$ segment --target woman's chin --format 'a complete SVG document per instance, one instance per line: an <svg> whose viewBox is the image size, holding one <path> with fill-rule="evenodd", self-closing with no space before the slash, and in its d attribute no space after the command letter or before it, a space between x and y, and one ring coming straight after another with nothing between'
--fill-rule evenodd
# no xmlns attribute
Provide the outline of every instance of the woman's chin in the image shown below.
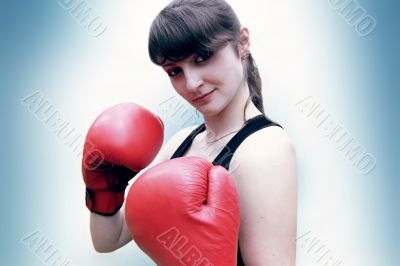
<svg viewBox="0 0 400 266"><path fill-rule="evenodd" d="M196 109L205 117L210 117L218 115L218 114L224 109L219 106L214 106L216 105L208 104L210 105L200 107Z"/></svg>

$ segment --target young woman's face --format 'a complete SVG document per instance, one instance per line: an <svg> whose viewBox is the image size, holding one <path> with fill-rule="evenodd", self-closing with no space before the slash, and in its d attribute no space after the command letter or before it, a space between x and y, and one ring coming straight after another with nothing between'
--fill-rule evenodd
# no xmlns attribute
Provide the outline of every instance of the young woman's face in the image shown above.
<svg viewBox="0 0 400 266"><path fill-rule="evenodd" d="M178 62L166 61L163 67L164 71L169 75L172 84L176 91L180 95L200 112L204 115L211 115L216 114L223 110L232 100L242 85L243 75L243 67L240 59L235 52L232 45L227 45L217 50L211 54L203 57L196 54L190 56L184 60Z"/></svg>

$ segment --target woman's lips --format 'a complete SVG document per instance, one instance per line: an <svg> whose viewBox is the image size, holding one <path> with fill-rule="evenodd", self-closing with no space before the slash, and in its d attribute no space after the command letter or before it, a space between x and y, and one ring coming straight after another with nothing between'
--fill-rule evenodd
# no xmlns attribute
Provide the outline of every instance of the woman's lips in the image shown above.
<svg viewBox="0 0 400 266"><path fill-rule="evenodd" d="M194 102L199 102L204 100L207 99L210 94L215 91L215 89L211 91L210 92L203 95L199 97L192 100Z"/></svg>

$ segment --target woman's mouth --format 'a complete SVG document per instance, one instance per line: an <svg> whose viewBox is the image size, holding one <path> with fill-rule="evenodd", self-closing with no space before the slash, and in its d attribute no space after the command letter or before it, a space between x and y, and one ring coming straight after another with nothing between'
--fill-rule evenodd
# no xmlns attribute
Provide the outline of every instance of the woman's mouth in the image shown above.
<svg viewBox="0 0 400 266"><path fill-rule="evenodd" d="M203 103L207 101L210 97L211 95L215 90L215 89L211 91L210 92L203 95L192 100L192 102L197 103Z"/></svg>

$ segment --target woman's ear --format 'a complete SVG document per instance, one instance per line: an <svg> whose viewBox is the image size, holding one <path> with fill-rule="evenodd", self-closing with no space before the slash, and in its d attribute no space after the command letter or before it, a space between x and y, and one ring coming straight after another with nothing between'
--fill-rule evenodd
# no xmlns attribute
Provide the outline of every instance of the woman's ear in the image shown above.
<svg viewBox="0 0 400 266"><path fill-rule="evenodd" d="M247 27L243 26L241 26L240 33L240 51L239 49L240 55L248 54L249 52L250 44L250 40L249 31Z"/></svg>

